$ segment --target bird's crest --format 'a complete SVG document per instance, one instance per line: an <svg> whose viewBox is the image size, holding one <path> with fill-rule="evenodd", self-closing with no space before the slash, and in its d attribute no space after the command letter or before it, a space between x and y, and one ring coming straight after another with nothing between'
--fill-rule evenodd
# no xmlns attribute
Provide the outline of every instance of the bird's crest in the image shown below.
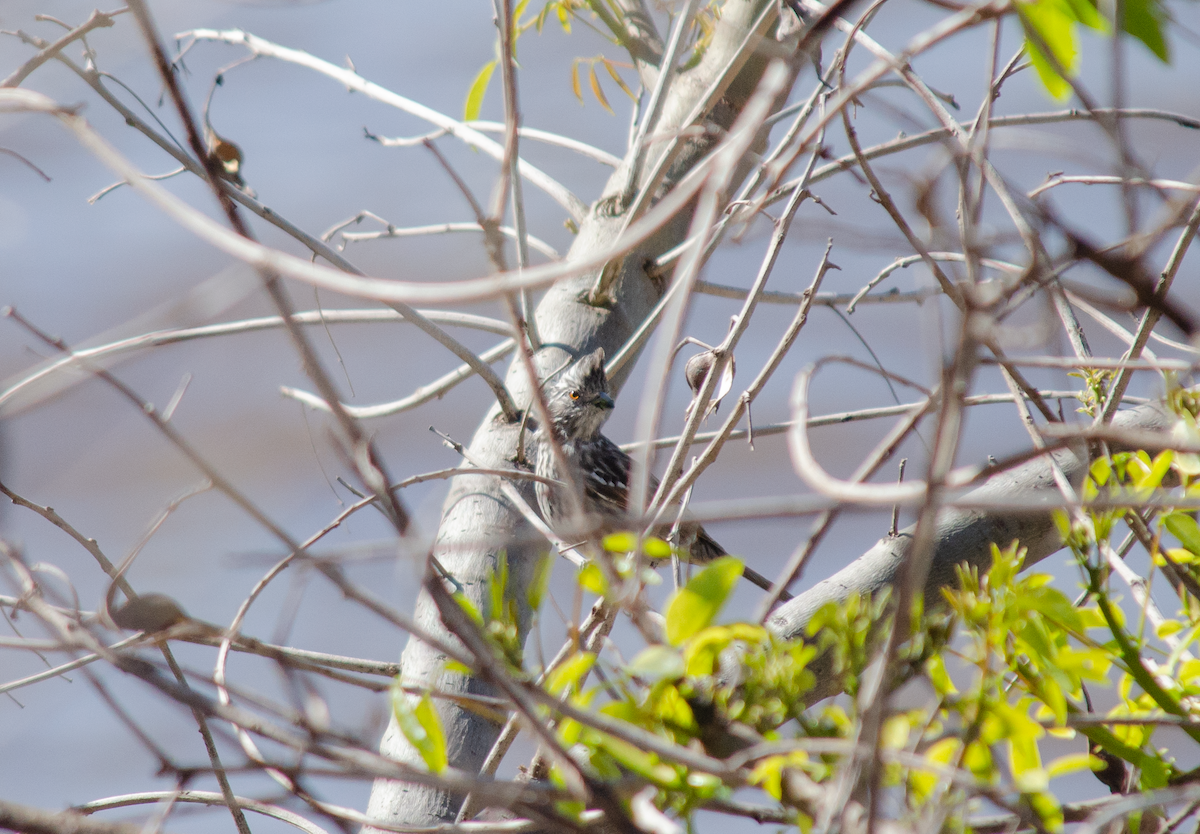
<svg viewBox="0 0 1200 834"><path fill-rule="evenodd" d="M563 392L574 389L594 393L608 393L608 382L604 367L605 361L605 350L601 347L590 353L583 356L563 371L553 384L554 393Z"/></svg>

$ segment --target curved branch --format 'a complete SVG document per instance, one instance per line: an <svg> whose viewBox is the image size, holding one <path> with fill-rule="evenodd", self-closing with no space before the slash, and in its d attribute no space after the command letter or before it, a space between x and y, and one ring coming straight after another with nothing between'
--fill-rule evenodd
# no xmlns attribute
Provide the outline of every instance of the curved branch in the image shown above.
<svg viewBox="0 0 1200 834"><path fill-rule="evenodd" d="M499 297L517 291L542 287L586 272L632 250L658 235L665 225L686 208L705 181L695 171L643 217L631 225L616 239L606 238L604 247L594 252L590 246L587 257L473 279L436 283L402 281L371 277L334 270L256 243L232 232L150 180L117 151L70 108L63 107L43 95L20 89L0 89L0 107L11 112L37 112L56 116L92 154L125 179L136 190L184 228L228 254L252 266L350 296L374 299L390 305L417 303L461 303Z"/></svg>
<svg viewBox="0 0 1200 834"><path fill-rule="evenodd" d="M420 318L410 316L409 311L413 309L403 304L388 304L394 309L425 331L453 353L482 378L492 391L506 419L511 423L520 420L520 415L505 384L487 362L436 326L424 327Z"/></svg>
<svg viewBox="0 0 1200 834"><path fill-rule="evenodd" d="M131 806L156 803L166 800L177 802L208 805L223 805L225 801L220 793L208 791L155 791L109 797L85 803L74 808L79 813L90 814L98 811ZM293 826L306 834L327 834L326 830L308 820L300 815L275 805L246 797L236 797L237 804L245 810L274 818Z"/></svg>
<svg viewBox="0 0 1200 834"><path fill-rule="evenodd" d="M113 357L148 348L164 346L199 339L253 332L284 327L284 322L280 316L267 316L250 319L184 328L152 331L110 341L91 347L76 347L71 354L47 360L35 368L11 378L0 391L0 413L10 414L18 412L47 397L59 393L74 380L54 384L49 380L61 371L76 370L91 374L80 366L111 368ZM370 310L329 309L298 312L291 317L294 323L304 325L323 325L337 323L388 323L409 321L402 314L390 309ZM507 336L511 335L513 329L507 323L479 315L435 310L417 311L432 322L470 328ZM494 348L479 357L489 363L504 356ZM471 374L465 374L458 379L464 379ZM445 383L447 376L438 381Z"/></svg>
<svg viewBox="0 0 1200 834"><path fill-rule="evenodd" d="M121 175L128 184L137 190L138 183L149 184L152 180L145 177L130 163L90 129L73 111L57 107L47 99L14 97L9 106L72 117L68 122L83 145ZM303 243L312 251L349 274L363 276L361 271L323 241L317 240L256 201L231 183L221 178L213 178L211 184L223 199L229 199L242 205ZM206 170L185 152L161 138L99 83L99 75L94 70L85 71L59 54L58 59L64 63L125 117L128 123L136 127L195 174L207 179ZM466 358L470 351L402 300L396 297L388 303L406 318L466 361L476 361ZM189 226L184 218L204 218L181 201L174 200L171 208L160 206L184 226L199 234L196 228ZM227 239L241 237L204 217L209 231L217 230ZM515 419L506 394L497 389L497 397L510 419ZM259 262L256 268L279 272L266 262ZM167 193L160 189L159 196Z"/></svg>
<svg viewBox="0 0 1200 834"><path fill-rule="evenodd" d="M478 131L457 120L366 80L353 71L330 63L301 50L284 47L240 30L196 29L176 34L176 39L209 40L244 46L257 56L269 57L306 67L333 79L350 89L382 103L387 104L436 125L467 144L499 160L503 159L504 150L502 146ZM522 160L518 164L522 176L541 189L564 208L578 223L586 216L588 208L582 201L559 183L537 168Z"/></svg>
<svg viewBox="0 0 1200 834"><path fill-rule="evenodd" d="M386 229L372 232L342 232L343 241L351 242L443 234L459 232L487 232L484 228L475 222L449 222L412 227L398 227L390 226ZM553 260L561 259L561 255L546 242L533 236L528 236L527 240L530 247L540 252ZM497 226L496 231L512 240L517 238L516 230L508 226Z"/></svg>
<svg viewBox="0 0 1200 834"><path fill-rule="evenodd" d="M438 398L474 373L471 365L465 364L440 378L418 389L408 396L399 400L372 406L360 406L342 405L348 414L360 420L393 415L416 407L433 399ZM280 390L284 396L295 399L319 410L330 411L330 406L325 400L314 394L283 385ZM514 339L508 339L479 355L480 359L487 363L503 358L515 349Z"/></svg>
<svg viewBox="0 0 1200 834"><path fill-rule="evenodd" d="M938 517L933 547L934 552L924 590L926 601L937 600L940 588L954 583L958 566L964 563L984 570L990 563L992 546L1005 547L1015 541L1027 550L1025 566L1032 565L1063 547L1050 510L945 509ZM893 537L885 538L844 568L776 609L766 624L784 640L803 637L807 623L820 608L831 602L840 604L853 595L872 595L893 586L911 550L914 524ZM987 479L984 484L961 499L980 508L1021 497L1029 508L1042 499L1050 503L1060 495L1049 457L1077 487L1088 467L1088 458L1064 448ZM1166 432L1176 418L1160 404L1148 404L1116 414L1113 426L1147 432ZM814 700L832 694L838 683L822 673L818 660L817 675L820 683L812 696Z"/></svg>
<svg viewBox="0 0 1200 834"><path fill-rule="evenodd" d="M528 139L550 145L565 148L610 167L618 167L621 162L620 158L601 149L576 139L541 129L520 126L517 134L523 139ZM484 120L476 120L464 123L469 127L488 132L503 132L506 128L504 123Z"/></svg>

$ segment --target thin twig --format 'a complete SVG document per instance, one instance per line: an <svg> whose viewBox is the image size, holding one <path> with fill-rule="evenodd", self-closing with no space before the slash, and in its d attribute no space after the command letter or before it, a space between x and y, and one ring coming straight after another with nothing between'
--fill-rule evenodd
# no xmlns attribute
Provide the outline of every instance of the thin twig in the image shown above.
<svg viewBox="0 0 1200 834"><path fill-rule="evenodd" d="M47 61L57 56L67 45L76 40L85 38L87 34L96 29L114 26L113 18L129 10L124 8L107 13L95 9L87 21L71 30L52 43L46 46L36 55L28 60L0 83L0 88L10 88L19 86L30 74Z"/></svg>
<svg viewBox="0 0 1200 834"><path fill-rule="evenodd" d="M176 39L209 40L244 46L257 56L273 58L306 67L333 79L346 88L435 124L460 140L498 160L503 159L503 147L481 133L454 119L366 80L353 71L322 60L306 52L281 46L240 30L197 29L176 34ZM589 209L579 198L546 174L522 159L518 164L521 175L540 188L565 209L576 222L581 222Z"/></svg>

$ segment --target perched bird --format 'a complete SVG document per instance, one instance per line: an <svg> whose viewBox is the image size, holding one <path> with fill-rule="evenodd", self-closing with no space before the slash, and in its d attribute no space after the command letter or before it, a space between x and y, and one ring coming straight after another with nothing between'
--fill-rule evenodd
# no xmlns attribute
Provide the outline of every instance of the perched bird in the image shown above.
<svg viewBox="0 0 1200 834"><path fill-rule="evenodd" d="M546 388L545 394L551 424L542 428L536 455L536 475L568 484L573 482L583 488L583 509L602 534L628 528L628 486L632 458L599 431L615 404L610 394L604 366L605 351L601 348L583 357L567 368ZM571 503L566 486L556 486L539 481L535 486L540 511L547 524L559 535L574 535L579 531L571 529ZM726 551L697 523L685 523L681 527L681 537L694 563L706 563L725 555ZM545 434L548 429L557 440L571 473L561 472L551 446ZM759 587L769 589L772 582L746 566L743 575ZM651 476L651 493L657 489L658 480Z"/></svg>

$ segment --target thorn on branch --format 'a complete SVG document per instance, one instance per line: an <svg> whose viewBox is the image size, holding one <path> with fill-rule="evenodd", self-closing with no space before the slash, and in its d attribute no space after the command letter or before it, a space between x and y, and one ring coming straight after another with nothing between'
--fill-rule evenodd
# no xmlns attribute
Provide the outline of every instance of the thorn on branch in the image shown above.
<svg viewBox="0 0 1200 834"><path fill-rule="evenodd" d="M898 533L899 505L893 505L891 524L889 531L889 539L893 539L897 537ZM908 461L908 458L902 458L899 462L899 469L897 483L902 483L906 466Z"/></svg>
<svg viewBox="0 0 1200 834"><path fill-rule="evenodd" d="M438 430L432 425L428 427L430 431L441 438L446 446L465 458L467 457L467 451L464 445L455 440L448 435Z"/></svg>

